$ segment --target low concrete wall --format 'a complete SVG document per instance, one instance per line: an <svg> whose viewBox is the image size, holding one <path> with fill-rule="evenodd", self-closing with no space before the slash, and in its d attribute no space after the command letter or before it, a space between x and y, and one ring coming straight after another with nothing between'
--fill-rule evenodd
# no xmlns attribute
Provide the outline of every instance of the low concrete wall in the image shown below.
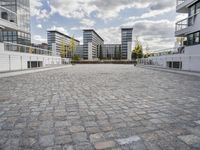
<svg viewBox="0 0 200 150"><path fill-rule="evenodd" d="M137 62L135 61L122 61L118 60L120 61L71 61L72 64L133 64Z"/></svg>
<svg viewBox="0 0 200 150"><path fill-rule="evenodd" d="M28 62L31 61L39 61L43 63L42 67L46 67L48 65L57 64L61 64L61 59L60 57L52 56L41 55L25 53L16 52L4 51L4 44L2 43L0 43L0 72L8 71L21 70L28 69Z"/></svg>
<svg viewBox="0 0 200 150"><path fill-rule="evenodd" d="M177 61L178 62L182 62L182 70L195 71L200 71L200 55L194 56L196 55L191 55L191 56L183 54L179 54L175 55L171 55L163 56L151 57L147 59L152 61L151 62L155 65L160 66L164 68L168 67L167 66L167 62L173 62Z"/></svg>

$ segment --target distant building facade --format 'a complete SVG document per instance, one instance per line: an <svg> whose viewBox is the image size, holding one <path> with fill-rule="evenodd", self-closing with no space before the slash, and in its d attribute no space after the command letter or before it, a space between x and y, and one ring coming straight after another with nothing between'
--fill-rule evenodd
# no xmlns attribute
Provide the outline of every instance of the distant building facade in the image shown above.
<svg viewBox="0 0 200 150"><path fill-rule="evenodd" d="M73 38L56 30L48 30L47 33L48 49L51 50L55 49L58 54L61 52L61 48L63 44L66 46L71 42L69 41ZM80 41L79 41L75 39L74 38L76 47L80 44Z"/></svg>
<svg viewBox="0 0 200 150"><path fill-rule="evenodd" d="M121 53L122 53L121 50L121 44L104 44L103 47L102 51L103 51L103 59L111 59L120 60L122 56ZM102 55L100 52L98 56L98 58L101 58L101 54Z"/></svg>
<svg viewBox="0 0 200 150"><path fill-rule="evenodd" d="M85 59L89 59L89 55L94 59L96 59L98 55L98 52L102 47L104 43L104 40L92 29L88 29L90 30L83 30L83 58Z"/></svg>
<svg viewBox="0 0 200 150"><path fill-rule="evenodd" d="M122 57L122 59L129 59L127 58L128 56L128 49L129 43L132 43L133 38L132 40L133 34L133 28L122 28L121 31L121 35L122 49L121 53Z"/></svg>
<svg viewBox="0 0 200 150"><path fill-rule="evenodd" d="M133 29L134 28L122 28L121 31L122 36L121 37L122 44L104 44L104 42L103 38L92 29L83 30L83 47L82 52L83 50L83 56L82 58L87 60L104 59L110 59L127 60L131 60L132 43ZM81 47L79 47L79 52L81 51Z"/></svg>
<svg viewBox="0 0 200 150"><path fill-rule="evenodd" d="M29 0L0 0L0 13L1 19L8 22L8 25L9 27L4 26L1 30L0 39L2 41L10 42L20 44L26 45L30 45L31 43L30 23L30 4ZM11 26L15 24L16 22L16 26ZM6 22L2 23L3 24Z"/></svg>

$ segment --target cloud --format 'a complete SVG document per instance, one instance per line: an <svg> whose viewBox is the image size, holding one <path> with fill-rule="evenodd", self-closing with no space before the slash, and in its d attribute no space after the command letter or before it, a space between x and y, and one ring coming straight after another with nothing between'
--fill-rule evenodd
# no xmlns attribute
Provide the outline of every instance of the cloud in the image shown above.
<svg viewBox="0 0 200 150"><path fill-rule="evenodd" d="M124 26L133 26L134 28L134 34L135 36L139 36L141 41L144 45L146 45L148 44L151 49L162 49L172 47L174 46L175 36L174 38L175 23L174 21L170 21L165 19L157 21L149 20L145 20L129 22L125 23Z"/></svg>
<svg viewBox="0 0 200 150"><path fill-rule="evenodd" d="M68 35L68 34L67 30L63 27L59 26L53 26L49 29L47 30L55 30L67 35Z"/></svg>
<svg viewBox="0 0 200 150"><path fill-rule="evenodd" d="M82 19L80 18L90 17L92 13L96 14L96 18L97 17L104 20L109 19L115 18L115 17L119 16L120 12L126 9L133 8L148 8L155 11L156 10L161 10L169 8L174 6L174 0L164 0L155 2L155 0L72 0L49 0L49 4L51 9L50 15L57 13L61 15L62 16L69 18L77 18Z"/></svg>
<svg viewBox="0 0 200 150"><path fill-rule="evenodd" d="M31 11L29 12L31 12L31 16L34 16L38 19L46 19L50 17L51 13L49 13L45 8L44 10L42 0L30 0L30 7Z"/></svg>
<svg viewBox="0 0 200 150"><path fill-rule="evenodd" d="M84 19L81 20L80 23L85 26L88 27L93 27L95 25L95 21L92 21L94 20L84 18Z"/></svg>
<svg viewBox="0 0 200 150"><path fill-rule="evenodd" d="M34 35L32 38L32 43L40 44L43 43L47 43L47 39L42 37L43 36L38 35Z"/></svg>
<svg viewBox="0 0 200 150"><path fill-rule="evenodd" d="M111 27L107 28L97 29L96 32L104 39L104 43L107 44L120 44L121 42L121 31L119 27Z"/></svg>
<svg viewBox="0 0 200 150"><path fill-rule="evenodd" d="M42 29L43 28L42 24L38 24L37 27L38 28Z"/></svg>
<svg viewBox="0 0 200 150"><path fill-rule="evenodd" d="M49 0L49 4L52 12L51 12L52 14L57 13L67 18L78 18L80 19L87 16L91 16L89 15L96 10L96 7L89 4L93 0Z"/></svg>

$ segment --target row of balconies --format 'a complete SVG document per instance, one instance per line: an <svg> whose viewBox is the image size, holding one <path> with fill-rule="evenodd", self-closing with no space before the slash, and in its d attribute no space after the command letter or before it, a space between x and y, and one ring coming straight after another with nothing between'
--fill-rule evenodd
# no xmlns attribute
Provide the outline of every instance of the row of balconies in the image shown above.
<svg viewBox="0 0 200 150"><path fill-rule="evenodd" d="M17 14L14 12L4 7L0 6L0 27L3 28L7 28L15 30L17 30Z"/></svg>
<svg viewBox="0 0 200 150"><path fill-rule="evenodd" d="M187 33L192 31L193 30L192 27L195 26L196 18L196 17L199 13L200 12L195 12L197 13L184 19L177 22L176 24L175 35L179 37L184 37ZM188 13L189 15L189 8L187 8L193 4L199 0L177 0L177 12L180 13Z"/></svg>
<svg viewBox="0 0 200 150"><path fill-rule="evenodd" d="M176 7L176 11L179 13L188 13L188 6L196 2L197 1L199 0L175 0L177 1L176 4L177 2Z"/></svg>

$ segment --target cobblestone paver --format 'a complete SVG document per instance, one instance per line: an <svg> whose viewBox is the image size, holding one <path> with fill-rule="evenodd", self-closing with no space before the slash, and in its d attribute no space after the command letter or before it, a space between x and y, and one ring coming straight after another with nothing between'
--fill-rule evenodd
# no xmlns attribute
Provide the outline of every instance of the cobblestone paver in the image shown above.
<svg viewBox="0 0 200 150"><path fill-rule="evenodd" d="M196 150L200 149L200 78L197 77L150 70L149 69L135 68L131 65L75 65L73 67L6 78L0 78L0 149L5 150L89 150L97 149L118 150Z"/></svg>

